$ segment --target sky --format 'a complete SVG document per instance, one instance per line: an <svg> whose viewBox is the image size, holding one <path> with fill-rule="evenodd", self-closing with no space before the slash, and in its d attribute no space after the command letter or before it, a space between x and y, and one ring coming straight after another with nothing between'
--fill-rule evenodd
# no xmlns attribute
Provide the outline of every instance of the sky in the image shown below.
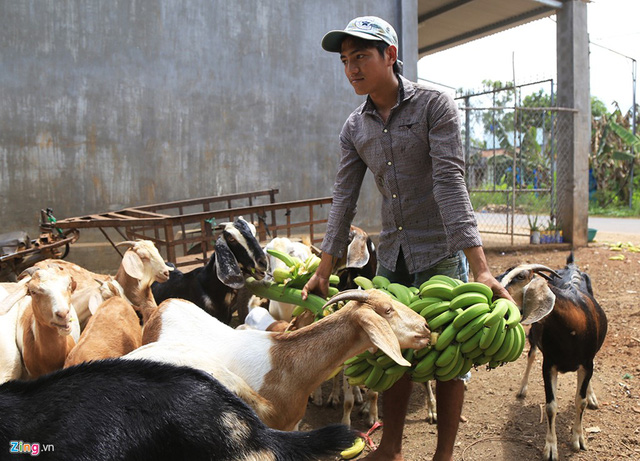
<svg viewBox="0 0 640 461"><path fill-rule="evenodd" d="M418 64L418 78L450 87L468 90L481 90L483 80L511 81L515 79L516 85L551 78L556 80L556 30L555 15L422 58ZM591 95L603 101L610 112L614 110L613 102L617 101L624 112L632 108L633 94L632 63L630 57L640 62L640 0L592 0L587 6L587 16L590 45L590 77ZM636 104L640 104L640 97L636 82Z"/></svg>

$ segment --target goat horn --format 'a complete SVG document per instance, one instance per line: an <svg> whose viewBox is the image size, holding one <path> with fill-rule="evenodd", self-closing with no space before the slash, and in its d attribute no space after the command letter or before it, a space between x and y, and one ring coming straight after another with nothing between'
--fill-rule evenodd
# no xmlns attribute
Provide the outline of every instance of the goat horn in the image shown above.
<svg viewBox="0 0 640 461"><path fill-rule="evenodd" d="M337 294L327 301L323 307L324 308L340 301L353 300L363 302L367 302L371 296L365 290L355 289L346 290Z"/></svg>
<svg viewBox="0 0 640 461"><path fill-rule="evenodd" d="M126 246L131 247L135 246L136 242L132 241L123 241L118 243L114 246Z"/></svg>
<svg viewBox="0 0 640 461"><path fill-rule="evenodd" d="M544 272L548 272L555 276L556 277L560 278L560 275L555 271L546 266L539 264L535 264L531 265L531 270L549 280L550 278L545 274L542 273Z"/></svg>

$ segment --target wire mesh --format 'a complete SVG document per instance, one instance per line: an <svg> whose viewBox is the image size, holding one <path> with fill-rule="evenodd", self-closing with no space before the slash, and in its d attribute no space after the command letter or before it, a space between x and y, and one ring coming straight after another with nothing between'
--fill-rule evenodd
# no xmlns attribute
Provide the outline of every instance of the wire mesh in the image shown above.
<svg viewBox="0 0 640 461"><path fill-rule="evenodd" d="M558 183L571 166L567 163L570 156L558 156L559 152L566 152L565 144L571 137L573 111L554 107L553 80L547 80L517 87L509 86L457 98L461 109L463 122L462 135L466 158L466 177L467 185L485 246L503 246L536 243L550 243L563 242L558 219Z"/></svg>

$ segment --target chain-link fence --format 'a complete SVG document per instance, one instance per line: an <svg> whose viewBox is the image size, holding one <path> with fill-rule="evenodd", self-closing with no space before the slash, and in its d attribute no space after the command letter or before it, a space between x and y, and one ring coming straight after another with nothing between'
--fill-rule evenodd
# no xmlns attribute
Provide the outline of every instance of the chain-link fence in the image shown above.
<svg viewBox="0 0 640 461"><path fill-rule="evenodd" d="M569 167L567 163L569 156L557 155L567 151L566 144L571 137L573 111L555 107L553 81L546 80L541 82L515 87L500 88L457 98L462 110L463 129L462 136L466 157L467 170L466 175L467 184L485 246L523 245L531 242L552 243L563 241L558 220L558 185Z"/></svg>

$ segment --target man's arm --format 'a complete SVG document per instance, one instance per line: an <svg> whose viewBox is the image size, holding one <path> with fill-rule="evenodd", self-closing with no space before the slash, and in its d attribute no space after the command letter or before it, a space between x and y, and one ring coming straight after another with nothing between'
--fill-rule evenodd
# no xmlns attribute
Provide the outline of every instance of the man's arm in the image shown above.
<svg viewBox="0 0 640 461"><path fill-rule="evenodd" d="M474 281L482 283L490 287L492 290L495 296L508 299L513 301L513 299L505 288L492 276L487 263L484 251L482 246L475 246L463 250L468 261L474 277Z"/></svg>

